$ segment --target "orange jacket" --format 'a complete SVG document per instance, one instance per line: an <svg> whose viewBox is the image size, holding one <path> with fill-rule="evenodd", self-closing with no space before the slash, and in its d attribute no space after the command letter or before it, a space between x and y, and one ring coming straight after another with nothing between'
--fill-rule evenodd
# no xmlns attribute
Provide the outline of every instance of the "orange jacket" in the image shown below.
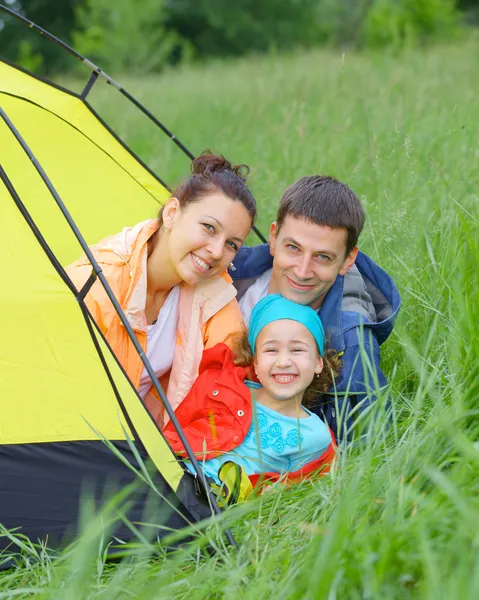
<svg viewBox="0 0 479 600"><path fill-rule="evenodd" d="M162 377L160 382L167 391L167 397L174 410L189 391L197 375L203 350L225 340L229 334L244 327L239 307L235 299L236 291L228 274L224 272L223 276L215 276L194 287L183 283L181 288L179 302L179 319L173 364L169 373ZM147 241L159 227L158 221L154 219L140 223L94 245L91 249L145 352L147 342L147 325L145 313L147 286ZM104 289L98 279L85 297L85 303L135 387L139 388L143 364ZM93 271L85 255L65 269L79 291ZM164 418L163 407L152 387L144 400L156 420L162 426Z"/></svg>

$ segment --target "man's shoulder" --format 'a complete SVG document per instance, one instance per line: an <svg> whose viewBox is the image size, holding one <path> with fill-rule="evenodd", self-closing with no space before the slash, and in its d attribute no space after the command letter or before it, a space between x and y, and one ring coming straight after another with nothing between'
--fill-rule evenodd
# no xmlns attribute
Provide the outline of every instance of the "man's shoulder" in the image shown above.
<svg viewBox="0 0 479 600"><path fill-rule="evenodd" d="M379 344L383 343L389 336L392 331L401 303L400 295L391 276L364 253L359 252L354 267L344 276L339 276L327 295L320 312L320 316L332 342L339 349L344 350L345 342L344 335L352 329L365 327L372 330Z"/></svg>
<svg viewBox="0 0 479 600"><path fill-rule="evenodd" d="M229 270L234 285L237 291L237 299L241 304L241 300L262 275L271 269L273 264L273 258L270 253L268 244L261 244L253 247L243 246L236 256L234 261Z"/></svg>
<svg viewBox="0 0 479 600"><path fill-rule="evenodd" d="M250 279L258 277L268 270L272 268L273 262L273 258L270 253L269 244L261 244L254 247L244 246L240 249L236 256L230 269L230 275L235 282L242 279Z"/></svg>
<svg viewBox="0 0 479 600"><path fill-rule="evenodd" d="M360 251L356 260L356 265L361 276L374 308L375 318L370 324L373 328L379 344L382 344L389 336L394 326L395 321L401 306L401 298L397 287L391 275L384 269L378 265L368 256Z"/></svg>

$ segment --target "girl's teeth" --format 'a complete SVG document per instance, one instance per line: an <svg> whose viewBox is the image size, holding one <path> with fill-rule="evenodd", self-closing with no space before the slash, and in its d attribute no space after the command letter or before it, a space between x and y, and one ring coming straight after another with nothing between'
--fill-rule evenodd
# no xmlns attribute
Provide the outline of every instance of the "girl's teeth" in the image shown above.
<svg viewBox="0 0 479 600"><path fill-rule="evenodd" d="M291 381L296 378L295 377L294 375L290 375L286 376L274 376L277 381L282 382L287 382Z"/></svg>
<svg viewBox="0 0 479 600"><path fill-rule="evenodd" d="M206 270L207 270L211 267L197 256L193 254L193 257L196 263L202 268Z"/></svg>

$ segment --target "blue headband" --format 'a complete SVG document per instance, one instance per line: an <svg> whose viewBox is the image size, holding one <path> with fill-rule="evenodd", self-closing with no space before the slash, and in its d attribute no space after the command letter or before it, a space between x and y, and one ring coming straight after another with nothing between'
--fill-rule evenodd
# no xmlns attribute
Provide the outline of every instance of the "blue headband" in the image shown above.
<svg viewBox="0 0 479 600"><path fill-rule="evenodd" d="M324 351L324 330L321 320L316 312L308 306L300 305L287 299L280 295L276 294L268 295L255 305L250 318L248 339L254 355L255 351L256 339L263 328L270 323L274 321L286 319L295 321L304 325L310 332L316 341L320 354L323 355Z"/></svg>

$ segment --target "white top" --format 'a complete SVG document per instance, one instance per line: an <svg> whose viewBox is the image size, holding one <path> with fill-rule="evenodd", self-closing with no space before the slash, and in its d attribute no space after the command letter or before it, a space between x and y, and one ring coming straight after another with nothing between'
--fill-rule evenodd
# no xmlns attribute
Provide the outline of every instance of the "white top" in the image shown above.
<svg viewBox="0 0 479 600"><path fill-rule="evenodd" d="M172 288L159 312L156 323L147 326L147 336L146 355L158 379L171 369L173 361L176 343L178 320L178 311L179 297L181 285L179 284ZM152 384L149 375L144 367L140 382L139 393L143 397L147 394Z"/></svg>
<svg viewBox="0 0 479 600"><path fill-rule="evenodd" d="M254 284L250 286L239 301L240 308L246 328L249 324L251 313L255 305L262 299L268 295L268 290L272 274L272 269L270 269L265 272L256 280Z"/></svg>

